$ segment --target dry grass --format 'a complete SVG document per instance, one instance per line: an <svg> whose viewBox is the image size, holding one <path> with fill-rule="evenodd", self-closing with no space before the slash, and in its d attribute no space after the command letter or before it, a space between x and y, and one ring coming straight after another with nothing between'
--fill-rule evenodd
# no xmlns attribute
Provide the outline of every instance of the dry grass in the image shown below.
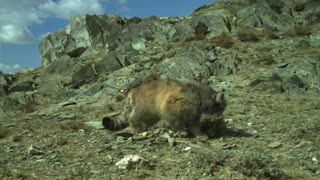
<svg viewBox="0 0 320 180"><path fill-rule="evenodd" d="M69 143L68 139L63 138L61 139L60 139L55 143L59 146L63 146L68 144Z"/></svg>
<svg viewBox="0 0 320 180"><path fill-rule="evenodd" d="M184 39L184 42L201 41L206 39L206 36L204 35L191 35L193 36L189 36Z"/></svg>
<svg viewBox="0 0 320 180"><path fill-rule="evenodd" d="M37 106L40 104L35 100L33 99L31 100L30 100L25 104L21 105L20 110L21 112L26 113L31 113L35 111Z"/></svg>
<svg viewBox="0 0 320 180"><path fill-rule="evenodd" d="M69 121L71 122L63 123L59 123L59 127L61 130L72 131L77 131L81 129L84 130L89 130L89 127L82 122L74 121Z"/></svg>
<svg viewBox="0 0 320 180"><path fill-rule="evenodd" d="M310 35L311 33L310 29L312 29L308 26L304 26L300 25L302 26L297 26L294 31L295 35L299 36L301 37Z"/></svg>
<svg viewBox="0 0 320 180"><path fill-rule="evenodd" d="M237 32L237 36L240 41L245 42L258 42L260 39L256 33L255 31L245 28L241 29L240 28Z"/></svg>
<svg viewBox="0 0 320 180"><path fill-rule="evenodd" d="M225 32L224 32L218 36L214 38L213 43L217 46L225 48L230 48L234 45L234 41L230 35Z"/></svg>
<svg viewBox="0 0 320 180"><path fill-rule="evenodd" d="M266 151L262 151L258 149L251 149L253 150L242 151L241 153L237 153L233 159L231 161L234 163L230 163L232 169L236 170L240 172L244 175L250 177L254 177L258 179L285 179L285 175L283 173L279 168L277 164L274 163L273 159L274 159L270 153Z"/></svg>

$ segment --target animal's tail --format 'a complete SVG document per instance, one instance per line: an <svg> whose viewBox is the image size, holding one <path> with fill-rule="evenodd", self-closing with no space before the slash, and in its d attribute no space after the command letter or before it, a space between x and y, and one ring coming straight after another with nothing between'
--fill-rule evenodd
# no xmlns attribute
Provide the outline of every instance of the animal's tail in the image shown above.
<svg viewBox="0 0 320 180"><path fill-rule="evenodd" d="M129 126L128 120L127 122L126 119L121 116L119 118L113 119L109 117L104 117L102 120L102 124L104 127L105 128L112 131L116 131L121 130Z"/></svg>

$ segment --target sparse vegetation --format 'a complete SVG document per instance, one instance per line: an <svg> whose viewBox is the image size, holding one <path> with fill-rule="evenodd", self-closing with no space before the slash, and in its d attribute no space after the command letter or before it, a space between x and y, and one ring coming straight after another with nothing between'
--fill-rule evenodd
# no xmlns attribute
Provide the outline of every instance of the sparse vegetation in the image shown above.
<svg viewBox="0 0 320 180"><path fill-rule="evenodd" d="M60 139L55 143L59 146L63 146L68 144L69 143L68 139L64 138Z"/></svg>
<svg viewBox="0 0 320 180"><path fill-rule="evenodd" d="M0 139L2 139L6 138L9 134L10 131L6 128L4 127L0 127Z"/></svg>
<svg viewBox="0 0 320 180"><path fill-rule="evenodd" d="M20 135L15 135L12 137L12 141L15 142L19 142L24 138Z"/></svg>
<svg viewBox="0 0 320 180"><path fill-rule="evenodd" d="M36 101L37 100L32 99L30 100L26 103L20 106L20 111L22 111L24 113L31 113L35 111L37 106L40 104Z"/></svg>
<svg viewBox="0 0 320 180"><path fill-rule="evenodd" d="M245 42L258 42L260 39L254 31L247 28L242 28L237 31L237 36L240 41Z"/></svg>
<svg viewBox="0 0 320 180"><path fill-rule="evenodd" d="M274 163L274 159L270 153L256 149L248 149L250 150L245 150L236 154L235 154L234 158L231 159L232 163L230 161L230 165L231 165L233 170L235 170L239 171L244 175L250 177L255 177L259 179L285 179L283 172L281 171L276 163Z"/></svg>
<svg viewBox="0 0 320 180"><path fill-rule="evenodd" d="M185 42L200 41L205 40L206 36L204 35L191 35L193 36L189 36L185 38L184 42Z"/></svg>
<svg viewBox="0 0 320 180"><path fill-rule="evenodd" d="M84 122L76 121L68 121L70 122L63 123L59 123L59 128L62 130L73 131L77 131L81 129L83 130L87 130L90 128L83 123Z"/></svg>
<svg viewBox="0 0 320 180"><path fill-rule="evenodd" d="M218 36L213 40L214 44L220 47L227 48L231 48L233 46L234 42L234 41L230 35L229 35L225 32L224 32Z"/></svg>
<svg viewBox="0 0 320 180"><path fill-rule="evenodd" d="M305 20L307 21L308 25L312 26L313 25L320 23L320 14L318 13L310 13L305 16Z"/></svg>
<svg viewBox="0 0 320 180"><path fill-rule="evenodd" d="M267 38L272 39L279 39L279 35L275 32L273 31L269 31L265 33L267 37Z"/></svg>

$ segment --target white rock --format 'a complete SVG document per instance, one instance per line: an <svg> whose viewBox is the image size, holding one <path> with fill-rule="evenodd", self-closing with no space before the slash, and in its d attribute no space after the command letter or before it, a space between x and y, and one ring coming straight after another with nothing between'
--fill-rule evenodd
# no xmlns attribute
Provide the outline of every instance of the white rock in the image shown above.
<svg viewBox="0 0 320 180"><path fill-rule="evenodd" d="M312 160L313 162L318 163L320 161L315 157L313 157Z"/></svg>
<svg viewBox="0 0 320 180"><path fill-rule="evenodd" d="M28 150L28 154L33 155L43 155L44 153L45 152L41 151L39 147L34 147L36 146L32 145L28 148L27 152Z"/></svg>
<svg viewBox="0 0 320 180"><path fill-rule="evenodd" d="M137 164L143 162L141 161L145 161L144 159L137 155L127 155L115 164L119 169L127 169L128 166L132 166L133 164Z"/></svg>

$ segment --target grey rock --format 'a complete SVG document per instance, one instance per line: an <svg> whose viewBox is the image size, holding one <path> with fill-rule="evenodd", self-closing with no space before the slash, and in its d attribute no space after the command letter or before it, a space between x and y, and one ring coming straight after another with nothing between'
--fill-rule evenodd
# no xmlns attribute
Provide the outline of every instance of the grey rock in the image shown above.
<svg viewBox="0 0 320 180"><path fill-rule="evenodd" d="M131 46L132 44L133 49L138 50L136 51L144 50L146 47L145 41L147 41L143 38L139 39L135 39L132 43Z"/></svg>
<svg viewBox="0 0 320 180"><path fill-rule="evenodd" d="M205 35L208 33L208 26L203 22L199 21L195 28L195 31L194 32L196 36Z"/></svg>
<svg viewBox="0 0 320 180"><path fill-rule="evenodd" d="M64 53L64 46L66 43L66 39L68 39L68 34L67 34L64 32L56 32L58 33L51 34L43 38L39 46L40 53L42 58L42 66L46 67L47 66L52 62L58 60Z"/></svg>
<svg viewBox="0 0 320 180"><path fill-rule="evenodd" d="M260 27L275 29L284 31L289 30L292 28L293 24L292 17L290 13L290 9L285 5L285 2L281 1L273 1L261 0L263 1L258 1L255 3L240 10L236 13L236 25L240 27L247 27L251 28Z"/></svg>
<svg viewBox="0 0 320 180"><path fill-rule="evenodd" d="M283 144L279 141L277 141L270 143L268 146L268 147L273 148L277 148L281 146Z"/></svg>
<svg viewBox="0 0 320 180"><path fill-rule="evenodd" d="M8 83L6 78L4 74L0 74L0 84L3 85L7 85Z"/></svg>
<svg viewBox="0 0 320 180"><path fill-rule="evenodd" d="M68 89L62 88L58 90L57 88L56 90L55 94L56 93L58 98L56 99L63 100L69 99L77 95L78 93L79 92L75 89Z"/></svg>
<svg viewBox="0 0 320 180"><path fill-rule="evenodd" d="M72 57L75 58L73 57L78 57L82 55L86 49L86 47L79 47L77 48L72 50L68 52L69 51L66 52L68 56Z"/></svg>
<svg viewBox="0 0 320 180"><path fill-rule="evenodd" d="M176 146L175 145L176 143L174 138L168 138L168 140L167 140L170 147Z"/></svg>
<svg viewBox="0 0 320 180"><path fill-rule="evenodd" d="M111 71L117 70L125 66L126 64L119 59L114 53L110 53L102 57L103 59L103 60L96 63L95 66L96 71L100 74L108 72L113 72Z"/></svg>
<svg viewBox="0 0 320 180"><path fill-rule="evenodd" d="M9 88L10 93L14 92L27 91L31 91L35 89L36 84L32 81L25 81L15 84L11 85Z"/></svg>
<svg viewBox="0 0 320 180"><path fill-rule="evenodd" d="M43 38L42 42L41 42L39 47L42 58L42 65L46 67L51 63L59 60L66 55L72 58L76 57L80 57L88 47L93 45L99 47L107 47L110 49L114 49L119 46L118 34L121 32L120 29L123 24L125 20L115 15L92 16L88 15L83 16L79 15L80 16L72 16L70 19L70 26L66 27L66 29L57 33L51 34Z"/></svg>
<svg viewBox="0 0 320 180"><path fill-rule="evenodd" d="M34 94L29 92L15 92L0 99L0 112L10 112L20 110L22 106L26 104L31 101L34 101L35 99Z"/></svg>
<svg viewBox="0 0 320 180"><path fill-rule="evenodd" d="M7 87L4 85L0 84L0 97L6 96L8 94Z"/></svg>
<svg viewBox="0 0 320 180"><path fill-rule="evenodd" d="M86 64L78 70L73 74L72 75L72 84L76 85L73 87L78 87L85 83L92 81L95 77L96 79L98 75L96 71L94 66L91 64Z"/></svg>
<svg viewBox="0 0 320 180"><path fill-rule="evenodd" d="M85 125L93 127L97 129L104 129L103 124L102 126L101 121L90 121L88 122L84 122Z"/></svg>
<svg viewBox="0 0 320 180"><path fill-rule="evenodd" d="M221 9L219 10L209 11L205 13L206 14L192 16L191 20L186 20L187 23L190 23L191 27L194 27L194 33L195 35L199 35L198 33L209 36L207 37L209 38L213 38L219 35L224 32L231 32L231 27L227 25L230 24L230 20L229 16L231 16L230 12L227 10Z"/></svg>
<svg viewBox="0 0 320 180"><path fill-rule="evenodd" d="M98 93L98 92L102 91L105 87L106 86L102 83L98 83L94 85L84 92L83 93L84 96L91 96Z"/></svg>
<svg viewBox="0 0 320 180"><path fill-rule="evenodd" d="M126 24L124 25L129 25L133 23L135 23L136 24L141 22L143 20L141 18L134 16L136 17L133 17L127 20Z"/></svg>
<svg viewBox="0 0 320 180"><path fill-rule="evenodd" d="M288 80L288 83L296 86L300 88L303 88L304 87L304 83L300 77L296 75L291 76Z"/></svg>

